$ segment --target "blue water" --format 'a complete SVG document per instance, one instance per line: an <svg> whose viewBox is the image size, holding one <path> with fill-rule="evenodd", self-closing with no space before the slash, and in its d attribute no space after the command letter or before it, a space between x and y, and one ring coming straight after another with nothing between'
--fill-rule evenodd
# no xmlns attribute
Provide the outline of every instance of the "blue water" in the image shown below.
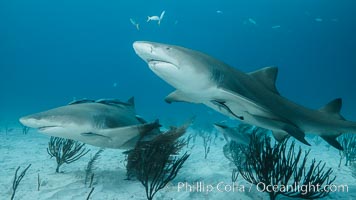
<svg viewBox="0 0 356 200"><path fill-rule="evenodd" d="M20 116L64 105L76 98L118 98L123 100L135 95L137 112L149 119L160 118L169 123L176 123L195 115L202 122L208 123L226 118L203 106L181 103L168 105L163 100L173 89L149 70L148 66L133 52L132 43L137 40L146 40L174 44L198 50L209 54L243 71L248 72L266 66L275 65L280 67L277 86L282 95L311 108L318 108L337 97L342 97L344 101L342 112L347 119L356 121L356 86L356 19L355 14L356 4L355 0L287 0L154 0L150 1L138 0L131 1L113 0L104 1L82 0L63 0L59 1L37 0L1 0L0 8L0 119L16 119ZM146 23L147 15L158 15L165 9L166 14L160 26L154 22ZM139 32L130 22L130 17L140 24ZM254 20L256 24L251 23L250 19Z"/></svg>

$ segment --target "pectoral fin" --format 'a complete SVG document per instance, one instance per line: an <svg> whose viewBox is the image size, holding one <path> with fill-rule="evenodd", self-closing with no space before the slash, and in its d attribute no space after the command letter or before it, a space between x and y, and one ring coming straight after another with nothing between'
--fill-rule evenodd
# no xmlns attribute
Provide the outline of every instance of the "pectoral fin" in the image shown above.
<svg viewBox="0 0 356 200"><path fill-rule="evenodd" d="M115 146L120 147L124 144L131 140L131 139L136 138L138 139L145 136L146 134L156 128L160 127L158 120L154 121L156 122L135 125L122 127L119 128L105 129L102 130L97 134L103 137L111 138L111 142L114 143Z"/></svg>
<svg viewBox="0 0 356 200"><path fill-rule="evenodd" d="M225 102L226 102L225 105L228 105L231 109L233 113L236 109L237 110L250 113L250 114L255 115L262 116L270 118L278 118L279 116L275 113L271 112L270 110L266 108L262 105L246 97L229 90L220 88L222 89L218 90L220 91L220 95Z"/></svg>
<svg viewBox="0 0 356 200"><path fill-rule="evenodd" d="M104 138L110 140L112 139L110 137L98 134L96 133L89 132L85 133L81 133L82 136L89 137L99 137Z"/></svg>
<svg viewBox="0 0 356 200"><path fill-rule="evenodd" d="M173 92L168 95L165 99L165 100L167 103L178 102L182 102L195 103L195 101L190 98L189 97L188 95L179 90L177 90Z"/></svg>
<svg viewBox="0 0 356 200"><path fill-rule="evenodd" d="M276 141L281 142L289 136L288 133L281 131L272 131L272 135L273 135Z"/></svg>

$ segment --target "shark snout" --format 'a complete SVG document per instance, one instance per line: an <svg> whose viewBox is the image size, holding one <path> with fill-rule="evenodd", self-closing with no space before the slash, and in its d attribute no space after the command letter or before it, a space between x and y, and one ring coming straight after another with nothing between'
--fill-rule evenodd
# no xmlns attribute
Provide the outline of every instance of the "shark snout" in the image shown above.
<svg viewBox="0 0 356 200"><path fill-rule="evenodd" d="M151 69L162 68L173 67L178 69L179 67L175 64L176 62L170 54L169 56L169 51L171 48L166 45L158 43L142 41L137 41L133 43L133 47L135 51L136 54L148 64Z"/></svg>
<svg viewBox="0 0 356 200"><path fill-rule="evenodd" d="M225 129L228 127L224 124L220 123L215 123L213 124L215 128L218 128Z"/></svg>
<svg viewBox="0 0 356 200"><path fill-rule="evenodd" d="M152 55L154 50L154 45L152 43L143 41L137 41L133 43L133 47L137 55L138 54L141 58L146 59L148 58L145 58L150 56L148 55Z"/></svg>
<svg viewBox="0 0 356 200"><path fill-rule="evenodd" d="M45 119L40 116L35 114L36 115L31 115L22 117L19 119L20 123L24 125L25 126L33 128L51 127L53 127L57 126L57 124L48 120Z"/></svg>
<svg viewBox="0 0 356 200"><path fill-rule="evenodd" d="M23 125L28 127L35 128L39 127L39 120L31 116L24 116L26 117L21 117L19 120L22 125L23 123Z"/></svg>

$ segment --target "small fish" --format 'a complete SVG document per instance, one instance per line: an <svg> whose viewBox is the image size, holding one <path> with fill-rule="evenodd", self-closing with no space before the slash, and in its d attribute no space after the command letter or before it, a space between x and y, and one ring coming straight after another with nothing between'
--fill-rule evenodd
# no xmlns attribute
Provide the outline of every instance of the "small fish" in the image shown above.
<svg viewBox="0 0 356 200"><path fill-rule="evenodd" d="M159 19L158 24L159 26L165 14L165 10L163 11L162 12Z"/></svg>
<svg viewBox="0 0 356 200"><path fill-rule="evenodd" d="M318 22L322 22L324 20L321 18L315 18L315 21Z"/></svg>
<svg viewBox="0 0 356 200"><path fill-rule="evenodd" d="M115 82L113 83L113 87L115 87L116 88L118 84Z"/></svg>
<svg viewBox="0 0 356 200"><path fill-rule="evenodd" d="M9 128L8 127L7 132L11 132L15 129L13 128Z"/></svg>
<svg viewBox="0 0 356 200"><path fill-rule="evenodd" d="M251 24L256 25L257 25L257 23L254 19L250 18L248 20Z"/></svg>
<svg viewBox="0 0 356 200"><path fill-rule="evenodd" d="M218 14L222 14L224 13L220 10L217 10L216 13Z"/></svg>
<svg viewBox="0 0 356 200"><path fill-rule="evenodd" d="M131 24L135 26L138 31L139 29L139 24L135 22L135 20L131 18L130 19Z"/></svg>
<svg viewBox="0 0 356 200"><path fill-rule="evenodd" d="M161 19L157 16L148 16L147 22L154 21L158 21Z"/></svg>
<svg viewBox="0 0 356 200"><path fill-rule="evenodd" d="M165 14L165 10L163 11L162 12L160 16L148 16L147 21L147 22L154 21L158 21L158 24L159 26Z"/></svg>
<svg viewBox="0 0 356 200"><path fill-rule="evenodd" d="M338 22L338 18L334 18L330 20L333 22Z"/></svg>
<svg viewBox="0 0 356 200"><path fill-rule="evenodd" d="M271 29L277 29L281 27L280 25L276 25L271 27L273 28Z"/></svg>

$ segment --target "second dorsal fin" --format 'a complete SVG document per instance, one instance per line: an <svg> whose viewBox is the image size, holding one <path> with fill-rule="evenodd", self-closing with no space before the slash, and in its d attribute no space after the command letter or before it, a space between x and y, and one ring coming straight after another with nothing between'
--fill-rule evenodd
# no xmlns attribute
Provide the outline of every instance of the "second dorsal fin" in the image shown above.
<svg viewBox="0 0 356 200"><path fill-rule="evenodd" d="M127 100L127 103L130 104L134 107L135 107L134 96L133 96Z"/></svg>
<svg viewBox="0 0 356 200"><path fill-rule="evenodd" d="M345 119L340 113L342 105L342 99L340 98L338 98L331 101L323 107L319 109L319 111L327 113L339 119L345 120Z"/></svg>

